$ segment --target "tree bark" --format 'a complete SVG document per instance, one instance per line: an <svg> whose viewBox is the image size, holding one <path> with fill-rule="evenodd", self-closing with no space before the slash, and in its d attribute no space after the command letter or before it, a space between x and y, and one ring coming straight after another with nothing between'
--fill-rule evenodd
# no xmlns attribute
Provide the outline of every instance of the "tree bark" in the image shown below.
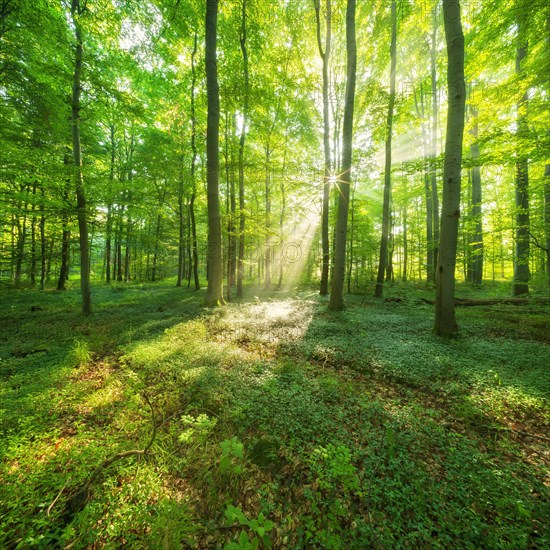
<svg viewBox="0 0 550 550"><path fill-rule="evenodd" d="M529 292L529 281L530 277L529 260L530 238L529 189L528 159L522 151L523 145L521 140L527 137L529 131L527 119L528 91L526 90L520 99L517 108L517 133L519 140L517 154L515 189L516 215L514 276L513 295L518 296ZM523 74L522 64L527 55L528 47L526 33L526 26L525 15L520 12L518 19L516 67L516 73L521 81Z"/></svg>
<svg viewBox="0 0 550 550"><path fill-rule="evenodd" d="M384 273L387 266L388 252L388 243L390 227L391 182L392 150L392 137L393 115L395 100L396 58L396 42L397 26L396 3L394 0L391 5L391 22L392 20L390 54L391 59L390 70L390 92L386 126L385 162L383 204L382 231L377 279L375 290L375 297L382 297L383 293L384 277Z"/></svg>
<svg viewBox="0 0 550 550"><path fill-rule="evenodd" d="M478 139L478 124L476 120L472 130L472 134L474 141L470 147L470 153L473 165L471 169L471 213L474 229L470 239L471 253L468 270L470 282L478 287L482 284L484 255L483 240L482 215L482 196L481 173L479 163L479 157L480 153ZM477 108L471 107L471 113L475 120L478 115Z"/></svg>
<svg viewBox="0 0 550 550"><path fill-rule="evenodd" d="M86 195L85 195L81 153L80 124L80 111L81 81L83 61L83 41L80 20L83 11L80 5L80 0L72 0L71 9L71 14L75 28L75 39L76 43L71 108L73 158L75 169L75 174L80 251L80 285L82 297L82 311L84 315L88 315L92 312L91 299L90 270Z"/></svg>
<svg viewBox="0 0 550 550"><path fill-rule="evenodd" d="M269 138L265 147L265 220L266 228L265 259L265 272L264 287L267 291L271 285L271 257L272 253L271 240L271 199L270 195L271 179L271 169L270 156L271 152Z"/></svg>
<svg viewBox="0 0 550 550"><path fill-rule="evenodd" d="M177 211L178 219L178 260L177 279L176 286L181 288L184 275L185 243L185 227L184 204L184 176L183 172L184 162L183 152L180 159L180 171L178 181L178 186L177 197L178 207Z"/></svg>
<svg viewBox="0 0 550 550"><path fill-rule="evenodd" d="M193 268L194 286L195 290L200 290L200 282L198 272L198 248L195 213L194 208L196 193L196 177L195 179L197 151L196 142L196 122L195 99L196 71L195 73L195 58L198 48L198 37L196 32L194 38L194 46L191 58L192 75L191 92L191 123L192 127L191 142L192 153L191 164L191 183L192 189L189 207L189 212L191 227L193 262Z"/></svg>
<svg viewBox="0 0 550 550"><path fill-rule="evenodd" d="M248 119L249 103L249 80L248 53L246 43L247 39L246 10L246 0L242 0L242 10L240 40L240 44L243 61L244 89L244 95L242 119L242 126L239 144L238 160L239 170L238 196L239 204L239 237L237 267L237 298L242 298L243 294L244 263L245 245L245 223L246 225L245 210L244 181L244 148L245 144Z"/></svg>
<svg viewBox="0 0 550 550"><path fill-rule="evenodd" d="M110 124L110 138L111 152L109 178L108 199L106 225L106 238L105 261L105 280L108 285L111 281L111 265L112 243L112 212L113 208L112 199L112 190L115 174L116 148L115 135L115 127L113 123Z"/></svg>
<svg viewBox="0 0 550 550"><path fill-rule="evenodd" d="M68 225L69 221L66 213L62 213L62 232L61 255L61 260L59 276L57 286L57 290L60 291L66 290L66 282L68 278L69 266L70 240L70 231Z"/></svg>
<svg viewBox="0 0 550 550"><path fill-rule="evenodd" d="M431 74L432 113L431 134L430 169L430 180L432 199L432 207L433 221L432 225L433 231L433 267L436 267L438 261L440 233L439 199L437 185L437 164L436 166L437 152L438 116L438 98L437 75L437 6L434 11L433 28L432 33L430 54ZM435 278L435 271L430 275L429 280L433 281Z"/></svg>
<svg viewBox="0 0 550 550"><path fill-rule="evenodd" d="M37 222L36 209L36 189L37 185L34 182L32 190L32 208L31 231L31 253L29 275L31 285L34 287L36 283L36 226Z"/></svg>
<svg viewBox="0 0 550 550"><path fill-rule="evenodd" d="M347 230L352 162L353 122L355 95L357 56L355 29L355 22L356 0L348 0L346 14L347 71L342 143L343 143L341 174L339 180L339 188L334 259L334 268L329 305L329 310L337 311L345 308L343 293L346 264L346 252Z"/></svg>
<svg viewBox="0 0 550 550"><path fill-rule="evenodd" d="M420 101L419 106L415 89L415 104L418 116L422 122L423 149L425 164L423 177L424 181L424 190L426 210L426 273L427 281L433 281L435 273L434 256L434 247L433 224L434 220L431 169L432 171L430 153L431 149L430 136L425 119L425 109L424 90L421 82L419 95Z"/></svg>
<svg viewBox="0 0 550 550"><path fill-rule="evenodd" d="M47 258L46 226L45 203L45 191L43 186L41 186L40 220L39 224L40 238L40 289L41 291L45 290Z"/></svg>
<svg viewBox="0 0 550 550"><path fill-rule="evenodd" d="M323 136L325 161L324 166L323 197L322 201L321 230L322 250L323 254L320 287L320 295L327 295L328 291L330 258L329 225L330 181L332 170L332 165L330 143L329 87L330 85L329 74L329 63L331 51L331 25L332 21L331 8L331 0L326 0L326 20L325 43L323 49L321 26L320 0L314 0L314 4L316 20L317 38L319 53L322 60L323 98L323 117L324 129Z"/></svg>
<svg viewBox="0 0 550 550"><path fill-rule="evenodd" d="M153 257L151 281L156 282L156 278L158 262L159 246L160 239L162 226L162 215L159 213L157 216L156 226L155 233L155 240Z"/></svg>
<svg viewBox="0 0 550 550"><path fill-rule="evenodd" d="M435 331L440 336L455 337L458 332L454 309L455 271L460 209L461 171L465 105L464 55L464 38L460 16L459 0L443 0L443 6L448 62L447 68L448 112L445 149L445 158L443 184L443 200L441 221L440 252L438 256L436 278L436 300Z"/></svg>
<svg viewBox="0 0 550 550"><path fill-rule="evenodd" d="M216 54L217 38L217 22L218 0L207 0L206 7L206 31L205 52L208 112L207 123L207 196L208 218L208 284L205 305L212 306L223 304L223 279L222 246L219 194L219 124L220 112Z"/></svg>

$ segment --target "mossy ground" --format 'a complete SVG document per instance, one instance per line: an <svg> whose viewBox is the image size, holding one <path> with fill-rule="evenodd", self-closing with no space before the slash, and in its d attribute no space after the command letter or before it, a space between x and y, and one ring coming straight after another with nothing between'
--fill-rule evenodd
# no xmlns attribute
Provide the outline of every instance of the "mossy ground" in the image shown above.
<svg viewBox="0 0 550 550"><path fill-rule="evenodd" d="M212 310L201 307L204 294L163 285L94 287L95 312L89 319L80 316L78 292L4 291L1 298L0 375L0 548L60 547L203 548L305 548L542 548L550 546L548 484L550 408L549 342L550 320L547 307L490 306L458 309L461 338L443 341L432 334L433 307L419 301L422 291L396 289L403 301L390 303L350 296L344 313L328 314L325 301L313 291L264 293L252 290L243 302ZM157 434L149 456L118 461L102 472L84 509L72 517L64 513L68 499L101 461L120 451L144 448L152 432L151 413L142 395L146 395L154 407Z"/></svg>

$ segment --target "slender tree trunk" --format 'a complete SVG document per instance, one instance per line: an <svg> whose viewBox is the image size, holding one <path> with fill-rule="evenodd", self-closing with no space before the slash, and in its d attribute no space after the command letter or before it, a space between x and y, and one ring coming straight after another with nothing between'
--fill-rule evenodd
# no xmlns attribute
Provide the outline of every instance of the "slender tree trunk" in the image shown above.
<svg viewBox="0 0 550 550"><path fill-rule="evenodd" d="M40 247L41 253L40 258L40 289L42 292L45 288L46 277L47 255L46 228L45 203L45 193L43 185L41 188L40 221L39 225L40 237Z"/></svg>
<svg viewBox="0 0 550 550"><path fill-rule="evenodd" d="M75 169L76 191L76 202L80 248L80 290L82 294L82 314L89 315L92 311L92 295L90 283L90 256L88 238L88 226L86 200L84 189L84 180L82 172L82 152L80 144L80 95L82 88L81 82L82 74L83 49L82 30L80 21L83 11L80 6L80 0L72 0L71 13L75 30L76 47L75 52L75 63L73 77L73 90L71 104L71 112L73 147L73 158Z"/></svg>
<svg viewBox="0 0 550 550"><path fill-rule="evenodd" d="M394 0L391 5L391 18L392 22L390 54L391 59L390 72L390 93L386 127L385 162L384 185L382 226L382 230L377 281L375 289L375 297L382 297L383 293L384 273L386 268L388 251L388 244L390 224L391 182L392 150L392 137L393 115L395 100L396 58L396 45L397 23L396 3Z"/></svg>
<svg viewBox="0 0 550 550"><path fill-rule="evenodd" d="M320 287L320 295L327 295L328 291L330 258L329 225L330 181L332 170L330 143L329 87L330 85L329 74L329 63L331 51L331 0L326 0L325 15L326 19L325 40L324 48L323 46L321 26L321 13L320 0L314 0L314 4L316 19L318 47L323 66L322 71L323 85L323 113L324 133L323 137L325 162L323 186L323 193L321 223L322 250L323 254Z"/></svg>
<svg viewBox="0 0 550 550"><path fill-rule="evenodd" d="M193 261L193 273L195 290L200 290L200 282L198 272L198 246L195 213L194 208L196 193L196 177L195 179L197 151L196 142L196 122L195 99L196 71L195 73L195 58L198 48L198 37L196 32L194 38L194 47L191 58L192 73L191 94L191 123L192 127L191 142L192 151L191 166L191 184L192 188L189 206L189 213L191 226Z"/></svg>
<svg viewBox="0 0 550 550"><path fill-rule="evenodd" d="M407 207L406 203L403 209L403 216L402 214L403 222L403 257L402 278L402 282L407 282L408 278L407 268L408 266L408 245L409 247L408 238L408 228Z"/></svg>
<svg viewBox="0 0 550 550"><path fill-rule="evenodd" d="M350 294L351 292L351 285L352 275L354 260L354 249L355 227L355 195L356 185L354 182L351 192L351 199L350 230L349 249L349 253L347 275L347 293Z"/></svg>
<svg viewBox="0 0 550 550"><path fill-rule="evenodd" d="M159 248L161 232L162 222L162 217L160 212L157 217L157 220L155 232L155 240L153 257L151 281L156 282L157 267L158 263Z"/></svg>
<svg viewBox="0 0 550 550"><path fill-rule="evenodd" d="M49 248L46 266L46 274L45 278L46 282L50 282L51 267L54 249L55 241L56 240L52 237L49 244Z"/></svg>
<svg viewBox="0 0 550 550"><path fill-rule="evenodd" d="M343 145L341 174L339 180L338 211L336 225L336 236L334 260L334 268L329 305L329 309L333 311L341 310L345 308L343 292L346 264L346 244L352 160L353 130L353 121L355 94L357 55L355 29L355 22L356 0L348 0L346 14L347 69L345 103L342 140Z"/></svg>
<svg viewBox="0 0 550 550"><path fill-rule="evenodd" d="M430 165L430 179L432 198L432 206L433 220L432 224L433 232L433 265L435 270L438 261L440 234L440 226L439 203L437 184L437 165L436 161L437 157L438 119L438 97L437 74L437 31L438 19L436 6L434 13L430 54L431 76L432 111ZM435 280L435 271L428 280Z"/></svg>
<svg viewBox="0 0 550 550"><path fill-rule="evenodd" d="M249 103L249 80L248 55L246 43L247 37L246 14L246 0L242 0L242 14L241 23L240 44L243 60L244 88L244 98L243 105L242 126L239 144L238 160L239 168L239 181L238 185L239 207L239 238L237 268L237 298L242 298L243 294L244 263L245 245L245 207L244 184L244 148L245 144L248 119Z"/></svg>
<svg viewBox="0 0 550 550"><path fill-rule="evenodd" d="M14 286L17 287L20 285L21 281L25 246L27 235L27 217L26 213L27 207L27 203L25 203L24 208L25 212L22 223L18 219L17 223L18 227L17 242L16 255L14 279Z"/></svg>
<svg viewBox="0 0 550 550"><path fill-rule="evenodd" d="M129 282L131 278L130 266L131 252L131 235L132 219L128 213L126 226L125 247L124 274L124 281Z"/></svg>
<svg viewBox="0 0 550 550"><path fill-rule="evenodd" d="M193 275L193 258L192 235L191 227L190 210L190 200L187 200L186 205L187 216L186 221L186 249L187 267L186 272L187 284L187 288L190 288L192 275Z"/></svg>
<svg viewBox="0 0 550 550"><path fill-rule="evenodd" d="M109 180L108 199L106 225L106 243L105 256L106 260L105 263L106 267L105 270L106 284L110 284L111 280L111 265L112 243L112 212L113 208L112 201L112 188L115 175L116 148L115 135L115 128L114 124L110 124L110 140L111 150L110 167Z"/></svg>
<svg viewBox="0 0 550 550"><path fill-rule="evenodd" d="M36 226L37 222L36 211L36 184L37 183L33 184L32 197L33 195L32 204L31 234L31 253L29 275L31 285L34 287L36 283Z"/></svg>
<svg viewBox="0 0 550 550"><path fill-rule="evenodd" d="M458 328L455 317L454 303L456 258L460 209L461 171L465 105L464 52L464 38L460 16L459 0L443 0L443 5L448 62L447 75L448 103L448 114L446 136L443 187L443 203L442 207L440 251L438 258L436 277L436 297L435 330L438 335L452 337L457 336Z"/></svg>
<svg viewBox="0 0 550 550"><path fill-rule="evenodd" d="M550 163L545 165L544 182L544 217L546 257L546 266L549 288L550 286ZM547 54L550 58L550 9L548 12L546 23L546 48ZM550 77L547 81L547 90L550 94ZM550 130L547 130L547 138L550 139Z"/></svg>
<svg viewBox="0 0 550 550"><path fill-rule="evenodd" d="M229 198L230 205L229 220L229 225L228 229L230 236L228 255L228 287L232 289L236 282L237 254L237 239L235 223L236 215L236 197L235 174L235 165L233 141L236 133L236 115L233 118L233 126L231 134L231 145L230 155L231 161L230 165Z"/></svg>
<svg viewBox="0 0 550 550"><path fill-rule="evenodd" d="M418 116L422 122L421 126L422 128L424 158L426 162L423 175L424 181L424 190L426 210L426 269L427 281L433 281L435 276L433 224L434 220L432 186L431 176L430 141L430 137L425 120L425 109L424 90L421 82L419 95L420 101L420 105L418 105L417 96L415 90L415 104Z"/></svg>
<svg viewBox="0 0 550 550"><path fill-rule="evenodd" d="M75 51L75 64L73 76L73 83L71 107L73 158L75 169L78 226L79 226L80 260L80 283L82 298L82 310L84 315L88 315L92 312L91 301L90 266L87 214L87 208L84 187L81 152L80 131L80 112L81 80L83 61L83 46L82 31L80 21L83 11L80 5L80 0L72 0L71 13L75 31L76 46Z"/></svg>
<svg viewBox="0 0 550 550"><path fill-rule="evenodd" d="M524 153L522 140L526 138L529 132L527 119L528 97L527 89L522 96L517 106L517 134L519 139L517 155L515 190L516 213L515 248L514 283L512 295L516 296L529 293L530 270L529 265L530 234L529 189L528 159ZM519 12L518 23L518 43L516 59L516 73L521 80L524 70L522 65L527 55L528 47L526 33L526 25L525 14Z"/></svg>
<svg viewBox="0 0 550 550"><path fill-rule="evenodd" d="M176 286L181 288L184 275L184 266L185 244L185 228L184 205L184 200L183 164L184 160L182 154L178 186L178 228L179 232L178 243L178 258L177 281Z"/></svg>
<svg viewBox="0 0 550 550"><path fill-rule="evenodd" d="M271 285L271 257L272 253L271 240L271 200L270 193L271 175L270 154L271 152L269 139L265 147L265 221L267 234L266 238L265 253L265 275L264 286L267 291Z"/></svg>
<svg viewBox="0 0 550 550"><path fill-rule="evenodd" d="M208 217L208 283L206 299L206 306L214 306L223 304L223 279L222 246L219 194L219 123L220 113L216 55L217 37L217 22L218 0L207 0L206 7L206 46L205 53L208 109L207 128L207 195Z"/></svg>
<svg viewBox="0 0 550 550"><path fill-rule="evenodd" d="M548 279L548 283L550 287L550 164L545 164L544 189L544 212L545 232L546 262L546 267Z"/></svg>
<svg viewBox="0 0 550 550"><path fill-rule="evenodd" d="M387 260L385 272L385 280L388 282L394 282L394 275L393 258L395 243L395 238L393 232L393 223L390 222L389 236L388 239ZM392 216L390 211L390 221Z"/></svg>
<svg viewBox="0 0 550 550"><path fill-rule="evenodd" d="M116 254L117 258L116 265L116 279L119 283L123 281L123 275L122 252L122 241L123 227L124 205L123 205L120 213L120 217L118 227L116 242Z"/></svg>
<svg viewBox="0 0 550 550"><path fill-rule="evenodd" d="M61 255L61 260L59 276L57 286L57 290L60 291L66 290L66 282L68 278L69 266L70 238L70 232L68 226L68 216L63 212L62 219L62 232Z"/></svg>
<svg viewBox="0 0 550 550"><path fill-rule="evenodd" d="M484 252L483 241L482 216L482 196L481 173L479 163L479 157L480 153L478 139L478 124L476 120L471 131L474 141L470 147L470 153L473 165L470 172L471 182L471 214L474 228L471 240L470 260L468 270L471 276L470 281L474 285L478 286L482 285ZM476 108L472 107L471 110L473 118L477 119L478 114Z"/></svg>
<svg viewBox="0 0 550 550"><path fill-rule="evenodd" d="M281 250L280 255L279 264L279 268L278 289L282 288L282 284L284 272L284 264L285 260L283 250L284 252L284 225L286 210L286 198L284 181L284 174L286 159L283 163L283 173L281 177L280 183L281 197L281 210L279 219L280 243Z"/></svg>

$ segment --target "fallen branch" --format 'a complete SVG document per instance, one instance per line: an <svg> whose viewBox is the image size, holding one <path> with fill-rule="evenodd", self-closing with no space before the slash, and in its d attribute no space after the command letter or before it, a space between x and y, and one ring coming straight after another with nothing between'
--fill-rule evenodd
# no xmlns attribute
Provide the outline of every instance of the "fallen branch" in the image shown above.
<svg viewBox="0 0 550 550"><path fill-rule="evenodd" d="M147 454L151 447L156 437L157 430L156 419L154 409L148 397L143 395L144 399L149 406L151 411L153 430L149 441L143 450L138 449L121 452L116 454L102 462L92 473L85 482L68 500L65 506L65 518L67 522L77 513L85 507L89 498L89 491L91 486L97 479L103 470L115 462L131 456L142 456ZM54 501L49 510L53 507Z"/></svg>
<svg viewBox="0 0 550 550"><path fill-rule="evenodd" d="M455 306L480 306L503 305L550 305L550 298L513 298L491 299L477 299L455 298ZM420 298L423 302L431 305L435 305L435 300Z"/></svg>

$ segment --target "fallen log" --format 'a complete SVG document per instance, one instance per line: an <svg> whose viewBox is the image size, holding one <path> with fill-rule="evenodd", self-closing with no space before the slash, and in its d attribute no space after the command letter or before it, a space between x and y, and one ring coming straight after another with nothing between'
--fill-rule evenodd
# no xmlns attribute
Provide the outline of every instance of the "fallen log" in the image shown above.
<svg viewBox="0 0 550 550"><path fill-rule="evenodd" d="M512 298L490 299L479 299L455 298L455 306L480 306L503 305L514 305L518 306L523 305L550 305L550 298ZM421 298L422 302L432 305L435 305L435 300Z"/></svg>

